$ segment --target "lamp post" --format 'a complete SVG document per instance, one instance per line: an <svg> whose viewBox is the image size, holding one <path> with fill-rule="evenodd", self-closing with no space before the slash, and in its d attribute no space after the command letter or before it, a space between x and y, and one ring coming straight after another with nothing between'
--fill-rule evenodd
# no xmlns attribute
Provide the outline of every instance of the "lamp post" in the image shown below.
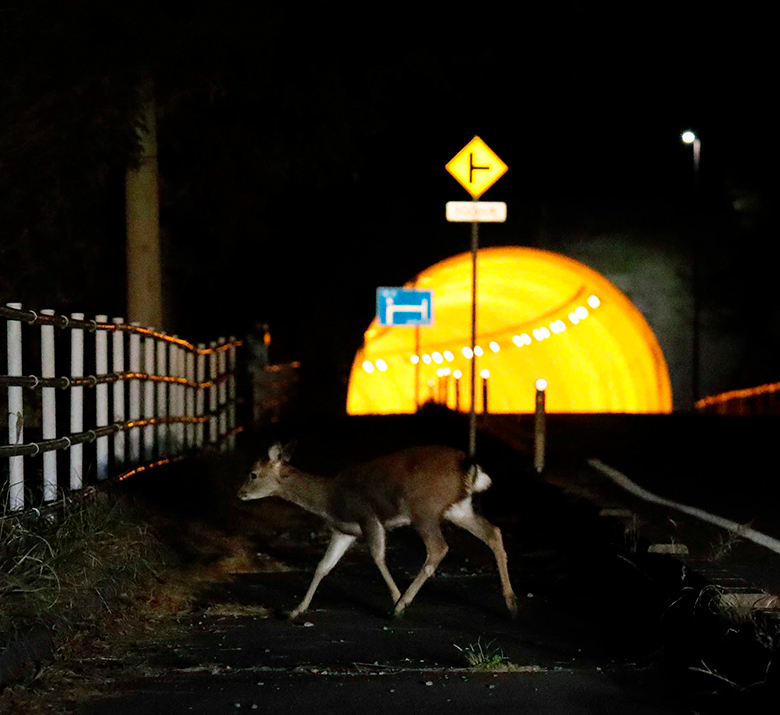
<svg viewBox="0 0 780 715"><path fill-rule="evenodd" d="M488 403L488 382L490 375L489 370L483 369L480 373L482 380L483 411L483 414L488 414L489 410Z"/></svg>
<svg viewBox="0 0 780 715"><path fill-rule="evenodd" d="M699 177L700 156L701 150L701 142L697 135L693 131L687 130L681 136L683 142L687 144L691 144L693 149L693 167L694 189L698 191Z"/></svg>
<svg viewBox="0 0 780 715"><path fill-rule="evenodd" d="M695 221L693 241L692 290L693 306L692 329L692 396L695 410L695 403L700 399L700 314L701 310L699 233L698 216L696 216ZM701 143L699 138L693 131L687 130L681 136L682 142L692 145L693 153L693 183L694 207L698 214L700 178L700 165Z"/></svg>
<svg viewBox="0 0 780 715"><path fill-rule="evenodd" d="M543 472L545 467L546 429L546 390L548 386L547 380L543 378L538 378L535 383L536 392L535 395L535 415L534 464L537 474Z"/></svg>

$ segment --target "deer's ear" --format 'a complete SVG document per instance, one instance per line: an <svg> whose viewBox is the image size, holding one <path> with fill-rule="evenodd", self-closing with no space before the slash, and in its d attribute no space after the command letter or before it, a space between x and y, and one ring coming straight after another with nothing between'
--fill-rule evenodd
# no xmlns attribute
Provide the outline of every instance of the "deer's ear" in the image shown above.
<svg viewBox="0 0 780 715"><path fill-rule="evenodd" d="M281 459L288 463L291 458L296 445L296 440L292 440L282 447L280 447L281 451Z"/></svg>
<svg viewBox="0 0 780 715"><path fill-rule="evenodd" d="M271 462L276 462L280 461L284 458L283 453L283 449L281 444L277 442L271 445L268 450L268 457Z"/></svg>

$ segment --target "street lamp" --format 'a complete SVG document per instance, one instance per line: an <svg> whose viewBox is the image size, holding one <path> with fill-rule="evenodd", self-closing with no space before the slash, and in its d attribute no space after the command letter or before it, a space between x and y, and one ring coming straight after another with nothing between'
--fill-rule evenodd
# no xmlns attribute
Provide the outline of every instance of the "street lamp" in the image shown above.
<svg viewBox="0 0 780 715"><path fill-rule="evenodd" d="M693 250L692 284L693 300L692 351L692 394L695 410L695 404L700 398L700 313L701 306L700 289L700 281L699 228L698 224L694 227ZM686 130L681 136L682 142L692 145L693 153L693 180L694 202L695 209L698 209L699 197L699 185L701 142L697 135L691 130Z"/></svg>

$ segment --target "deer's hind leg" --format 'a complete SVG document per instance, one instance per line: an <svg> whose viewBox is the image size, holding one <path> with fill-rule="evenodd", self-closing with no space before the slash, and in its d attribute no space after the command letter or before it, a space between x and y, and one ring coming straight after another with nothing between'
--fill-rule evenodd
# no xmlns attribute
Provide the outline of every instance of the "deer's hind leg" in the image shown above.
<svg viewBox="0 0 780 715"><path fill-rule="evenodd" d="M452 506L443 514L445 518L460 527L468 531L489 546L493 552L497 563L505 602L513 618L517 615L518 603L510 582L507 563L507 556L504 548L501 530L486 519L473 511L470 498Z"/></svg>
<svg viewBox="0 0 780 715"><path fill-rule="evenodd" d="M354 542L357 537L335 531L332 534L331 540L325 554L319 563L307 592L304 598L298 606L290 613L289 617L292 621L308 609L315 592L319 584L338 562L347 550Z"/></svg>

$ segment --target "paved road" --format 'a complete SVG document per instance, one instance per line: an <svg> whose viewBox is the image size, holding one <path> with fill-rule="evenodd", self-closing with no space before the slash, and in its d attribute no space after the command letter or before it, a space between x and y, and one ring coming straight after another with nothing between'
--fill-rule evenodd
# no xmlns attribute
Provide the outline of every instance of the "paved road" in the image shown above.
<svg viewBox="0 0 780 715"><path fill-rule="evenodd" d="M388 618L389 596L368 554L360 548L351 551L320 587L311 610L295 625L279 617L299 600L327 540L316 519L290 520L291 527L253 535L258 551L284 571L262 571L263 558L254 573L245 573L204 595L201 610L187 621L187 639L138 644L148 675L125 680L119 667L110 691L85 703L78 712L88 714L261 712L397 713L399 708L427 708L434 712L635 713L705 713L714 680L694 681L666 648L662 616L670 598L663 584L648 584L647 571L617 551L614 528L597 515L599 507L534 478L522 456L486 436L483 457L495 485L482 499L482 511L503 528L514 587L527 602L516 622L507 617L491 552L469 535L452 527L445 532L451 549L435 578L428 581L402 620ZM424 557L421 542L410 528L391 532L388 542L388 566L400 583L410 583ZM479 643L501 651L514 670L498 673L470 671L459 649ZM166 491L157 483L152 492L165 509L185 509L180 496L198 480L188 469L169 475ZM264 523L278 523L285 506L268 501L263 505L240 505ZM243 529L245 513L221 516L222 529ZM239 614L265 606L268 617ZM305 443L300 447L301 462L313 459ZM212 512L226 502L205 496ZM203 518L203 499L188 505ZM179 529L192 515L180 514Z"/></svg>

